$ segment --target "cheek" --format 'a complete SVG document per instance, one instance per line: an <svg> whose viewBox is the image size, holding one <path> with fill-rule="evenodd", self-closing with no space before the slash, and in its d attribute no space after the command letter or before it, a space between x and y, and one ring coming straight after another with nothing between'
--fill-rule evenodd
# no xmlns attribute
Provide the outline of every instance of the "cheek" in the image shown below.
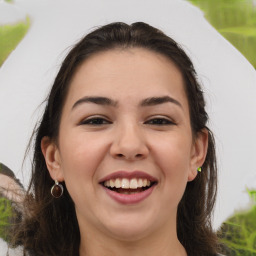
<svg viewBox="0 0 256 256"><path fill-rule="evenodd" d="M161 141L161 143L156 143L154 149L155 160L157 161L157 165L160 169L162 176L163 187L166 193L171 197L173 196L177 198L181 198L185 188L188 180L188 176L190 168L191 150L191 143L189 137L177 135Z"/></svg>
<svg viewBox="0 0 256 256"><path fill-rule="evenodd" d="M72 186L74 182L79 183L87 184L93 184L96 170L105 155L105 149L104 142L92 136L81 136L67 136L62 140L62 144L60 145L61 159L61 166L66 184Z"/></svg>
<svg viewBox="0 0 256 256"><path fill-rule="evenodd" d="M190 137L186 134L177 134L177 133L170 136L166 136L163 138L156 138L158 139L157 143L152 143L152 148L154 148L154 150L155 158L158 159L158 163L159 165L163 165L170 168L166 168L173 172L184 170L188 170L187 169L190 163L191 155L191 141Z"/></svg>

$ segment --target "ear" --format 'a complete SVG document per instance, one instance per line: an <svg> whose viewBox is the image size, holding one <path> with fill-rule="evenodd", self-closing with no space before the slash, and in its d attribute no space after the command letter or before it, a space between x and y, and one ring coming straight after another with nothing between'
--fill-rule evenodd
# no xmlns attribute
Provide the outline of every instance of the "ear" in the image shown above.
<svg viewBox="0 0 256 256"><path fill-rule="evenodd" d="M194 180L198 173L197 169L202 166L205 160L207 154L208 146L208 133L207 129L203 129L203 130L199 132L194 140L194 143L192 147L191 154L190 169L188 177L188 181L190 181Z"/></svg>
<svg viewBox="0 0 256 256"><path fill-rule="evenodd" d="M44 156L47 167L50 175L53 180L63 181L64 180L63 173L61 167L61 162L59 150L55 142L54 142L48 137L43 137L41 141L41 149Z"/></svg>

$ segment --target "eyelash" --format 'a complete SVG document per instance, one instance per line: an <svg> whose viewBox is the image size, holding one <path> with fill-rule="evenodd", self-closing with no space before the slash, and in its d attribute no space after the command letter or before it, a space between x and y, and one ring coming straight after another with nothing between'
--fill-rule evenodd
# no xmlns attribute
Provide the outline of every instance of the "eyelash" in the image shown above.
<svg viewBox="0 0 256 256"><path fill-rule="evenodd" d="M84 125L98 126L108 124L109 124L113 123L104 118L98 117L94 117L92 118L86 119L84 120L79 124Z"/></svg>
<svg viewBox="0 0 256 256"><path fill-rule="evenodd" d="M159 117L157 118L153 118L145 122L147 124L161 126L171 125L175 125L176 124L172 121L166 118L163 118Z"/></svg>
<svg viewBox="0 0 256 256"><path fill-rule="evenodd" d="M80 124L83 125L100 126L108 124L112 124L112 122L104 118L98 117L94 117L92 118L86 119L81 122ZM145 122L145 124L160 126L163 126L174 125L176 124L172 121L166 118L156 117L158 118L153 118Z"/></svg>

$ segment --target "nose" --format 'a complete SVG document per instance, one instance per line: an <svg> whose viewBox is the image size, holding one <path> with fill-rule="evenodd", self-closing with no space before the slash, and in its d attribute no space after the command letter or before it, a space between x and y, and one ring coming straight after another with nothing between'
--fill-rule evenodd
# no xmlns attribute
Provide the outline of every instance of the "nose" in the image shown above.
<svg viewBox="0 0 256 256"><path fill-rule="evenodd" d="M126 160L133 161L144 159L148 156L149 152L149 149L146 143L144 134L143 133L140 128L135 126L135 125L130 124L125 126L119 127L114 136L114 139L110 149L110 152L113 157L117 159L122 159Z"/></svg>

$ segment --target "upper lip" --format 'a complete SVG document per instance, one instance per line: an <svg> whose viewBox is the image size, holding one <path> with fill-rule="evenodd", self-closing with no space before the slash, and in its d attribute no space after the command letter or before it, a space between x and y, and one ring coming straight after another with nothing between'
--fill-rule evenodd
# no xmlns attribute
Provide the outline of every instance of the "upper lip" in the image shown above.
<svg viewBox="0 0 256 256"><path fill-rule="evenodd" d="M108 175L107 175L99 180L99 183L101 183L103 182L111 179L124 178L130 179L135 178L139 178L146 179L152 182L157 182L157 179L149 174L142 171L125 171L121 170L123 171L117 171L112 173Z"/></svg>

